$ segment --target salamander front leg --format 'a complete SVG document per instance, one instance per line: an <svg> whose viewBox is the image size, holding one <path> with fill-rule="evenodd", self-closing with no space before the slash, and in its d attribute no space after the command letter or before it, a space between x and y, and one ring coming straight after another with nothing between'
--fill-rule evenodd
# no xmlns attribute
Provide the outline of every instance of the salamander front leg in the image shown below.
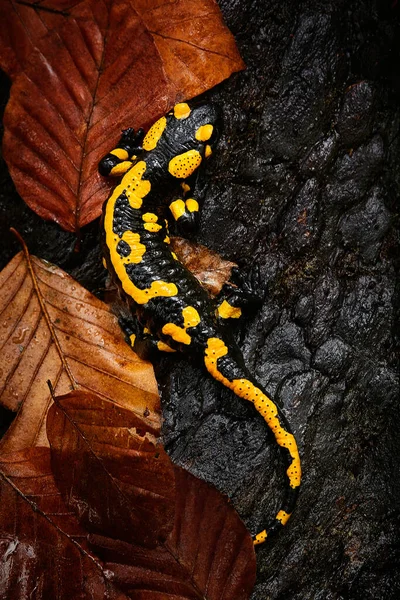
<svg viewBox="0 0 400 600"><path fill-rule="evenodd" d="M99 163L98 167L99 173L103 176L120 176L126 173L136 159L138 154L142 151L142 144L144 136L144 133L143 129L139 129L135 134L134 128L130 128L123 130L122 135L115 149L103 157Z"/></svg>
<svg viewBox="0 0 400 600"><path fill-rule="evenodd" d="M176 351L168 346L168 345L154 337L147 328L142 327L137 320L131 319L128 317L119 317L119 325L125 334L125 338L127 342L138 356L143 360L153 361L159 356L160 352L174 352Z"/></svg>
<svg viewBox="0 0 400 600"><path fill-rule="evenodd" d="M206 184L204 172L201 170L181 183L182 193L182 197L174 200L170 203L169 207L173 217L178 227L179 232L185 236L195 233L199 227L201 206L203 200Z"/></svg>
<svg viewBox="0 0 400 600"><path fill-rule="evenodd" d="M193 198L186 199L188 200L177 199L172 202L169 207L172 215L178 226L179 231L185 235L193 233L198 229L200 216L199 211L199 203Z"/></svg>

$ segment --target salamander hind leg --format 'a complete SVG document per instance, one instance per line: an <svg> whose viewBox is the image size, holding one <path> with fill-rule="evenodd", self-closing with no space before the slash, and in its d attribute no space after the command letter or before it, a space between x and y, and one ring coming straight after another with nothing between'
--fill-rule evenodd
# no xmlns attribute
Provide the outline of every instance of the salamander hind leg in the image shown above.
<svg viewBox="0 0 400 600"><path fill-rule="evenodd" d="M119 325L124 332L126 341L132 348L135 353L143 360L148 360L152 362L164 352L171 353L176 351L165 343L159 340L154 336L150 332L147 328L141 326L139 322L135 319L127 317L119 317Z"/></svg>
<svg viewBox="0 0 400 600"><path fill-rule="evenodd" d="M225 284L222 289L217 299L218 304L217 313L218 318L222 321L229 319L239 319L242 315L243 310L255 308L262 303L264 292L261 288L260 279L260 274L257 265L252 271L250 275L246 277L239 268L232 269L232 281Z"/></svg>
<svg viewBox="0 0 400 600"><path fill-rule="evenodd" d="M177 224L179 232L185 235L188 235L195 232L198 228L200 216L199 209L199 204L196 199L191 197L186 200L179 198L172 201L169 207L172 215Z"/></svg>

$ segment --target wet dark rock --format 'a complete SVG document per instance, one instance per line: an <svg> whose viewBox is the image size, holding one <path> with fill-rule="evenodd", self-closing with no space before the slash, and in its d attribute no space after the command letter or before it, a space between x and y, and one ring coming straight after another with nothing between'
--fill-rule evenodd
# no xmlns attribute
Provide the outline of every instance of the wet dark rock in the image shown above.
<svg viewBox="0 0 400 600"><path fill-rule="evenodd" d="M370 135L372 131L374 102L374 91L370 82L366 81L361 81L350 86L345 92L342 106L337 123L337 129L339 133L341 145L351 147L357 146L365 141Z"/></svg>
<svg viewBox="0 0 400 600"><path fill-rule="evenodd" d="M263 357L267 360L285 361L289 359L296 358L303 362L305 366L309 364L310 356L310 352L307 348L304 341L304 337L301 329L293 323L287 322L275 328L265 341L265 347L263 350Z"/></svg>
<svg viewBox="0 0 400 600"><path fill-rule="evenodd" d="M386 209L383 199L383 191L378 187L374 187L371 192L366 201L344 215L340 223L339 227L343 237L343 242L345 246L359 252L364 261L375 261L378 255L381 247L381 241L388 230L390 225L391 217L390 212Z"/></svg>
<svg viewBox="0 0 400 600"><path fill-rule="evenodd" d="M285 409L290 418L293 426L301 432L305 432L307 420L312 416L313 407L317 404L324 390L327 386L328 382L327 378L313 370L306 370L286 377L280 384L276 393L275 398ZM301 451L305 451L304 445Z"/></svg>
<svg viewBox="0 0 400 600"><path fill-rule="evenodd" d="M351 355L351 348L341 340L338 338L329 338L316 352L313 361L313 366L323 373L331 377L337 377L344 374L344 372L348 366Z"/></svg>
<svg viewBox="0 0 400 600"><path fill-rule="evenodd" d="M393 318L389 316L393 301L394 287L394 282L384 277L379 278L369 275L361 275L357 280L349 282L347 292L344 298L334 330L341 338L359 351L364 352L369 349L375 360L379 360L385 356L387 349L391 345Z"/></svg>
<svg viewBox="0 0 400 600"><path fill-rule="evenodd" d="M338 53L340 30L337 26L334 15L315 12L300 15L298 24L292 34L292 39L282 63L281 75L275 87L276 93L266 101L262 121L263 143L265 152L284 159L297 159L313 146L320 137L321 131L329 127L335 105L332 101L332 89L340 84L344 73L343 66L344 60L342 54Z"/></svg>
<svg viewBox="0 0 400 600"><path fill-rule="evenodd" d="M248 68L208 93L209 97L223 106L225 126L222 139L209 167L209 181L198 240L238 263L248 272L258 263L265 295L262 307L247 316L235 333L251 371L284 409L301 447L304 479L296 512L280 536L258 549L258 577L252 600L397 600L400 596L399 517L400 513L398 352L393 337L396 304L395 285L399 251L395 228L400 194L400 74L400 4L389 0L314 0L278 2L271 0L219 0L226 21L235 35ZM259 530L274 514L282 497L283 467L271 435L253 408L208 377L203 367L175 358L162 360L156 367L163 400L164 440L172 458L227 493L252 532ZM21 230L34 252L70 270L91 289L99 290L102 278L94 229L84 229L78 254L75 249L76 239L32 214L18 198L7 175L3 174L0 212L2 265L19 249L6 232L11 224Z"/></svg>
<svg viewBox="0 0 400 600"><path fill-rule="evenodd" d="M245 332L244 349L257 377L284 407L302 448L304 482L298 508L283 537L258 551L259 579L252 599L393 600L400 594L400 572L395 565L398 552L399 471L396 462L400 447L396 433L398 384L393 339L394 261L397 251L391 236L392 220L400 190L399 151L399 104L394 83L396 76L387 59L397 30L392 9L373 2L324 4L326 11L321 17L321 4L308 2L302 10L298 3L253 3L242 26L225 1L227 19L233 21L249 68L245 80L233 80L230 87L251 109L248 137L236 148L237 179L242 179L241 203L247 187L251 199L257 189L265 197L259 216L259 232L254 239L248 232L242 244L262 265L262 276L268 279L267 305L281 307L281 320L266 320L266 335L262 334L262 309ZM233 499L254 530L260 517L277 505L278 476L265 481L257 466L253 477L245 476ZM269 474L280 467L274 454L261 451L259 456L268 461ZM226 467L236 454L225 439ZM269 39L262 36L264 22L257 9L267 16ZM226 232L230 250L238 229L234 227ZM249 501L249 486L260 490L255 503ZM222 393L229 407L235 402L231 395ZM207 221L201 230L207 238ZM302 235L308 226L310 240ZM254 219L253 206L246 212Z"/></svg>
<svg viewBox="0 0 400 600"><path fill-rule="evenodd" d="M323 177L327 169L333 161L337 150L339 135L334 131L316 142L306 157L302 162L300 166L301 171L307 174L313 174L317 178Z"/></svg>
<svg viewBox="0 0 400 600"><path fill-rule="evenodd" d="M326 192L325 201L328 205L342 209L353 205L360 201L370 188L377 178L381 171L384 154L383 142L380 136L375 136L370 142L354 151L350 151L345 153L340 157L335 165L334 172L331 181L326 187Z"/></svg>
<svg viewBox="0 0 400 600"><path fill-rule="evenodd" d="M319 231L319 199L320 189L316 179L309 179L299 191L296 196L296 203L289 211L285 219L285 224L282 232L285 242L290 248L291 252L298 253L311 247L315 244Z"/></svg>
<svg viewBox="0 0 400 600"><path fill-rule="evenodd" d="M295 321L304 326L309 322L312 317L314 308L314 301L312 297L308 296L303 296L305 297L300 298L294 310L294 317Z"/></svg>
<svg viewBox="0 0 400 600"><path fill-rule="evenodd" d="M306 329L308 342L313 346L318 348L329 336L338 317L342 300L342 292L340 283L332 271L326 271L314 285L314 307L313 318L309 328Z"/></svg>

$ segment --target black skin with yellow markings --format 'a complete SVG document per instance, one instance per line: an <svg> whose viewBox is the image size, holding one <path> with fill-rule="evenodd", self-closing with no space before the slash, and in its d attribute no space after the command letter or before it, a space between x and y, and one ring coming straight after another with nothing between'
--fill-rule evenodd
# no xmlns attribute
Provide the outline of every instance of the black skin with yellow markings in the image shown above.
<svg viewBox="0 0 400 600"><path fill-rule="evenodd" d="M137 134L131 129L125 130L117 147L100 161L99 170L102 175L123 175L122 180L103 207L103 246L107 267L138 322L135 333L129 324L125 324L125 331L134 350L143 358L151 358L157 350L181 352L203 364L211 375L240 397L253 403L272 431L281 450L286 464L287 488L282 507L271 524L255 537L255 544L261 543L284 526L293 510L300 486L301 470L296 441L284 416L262 387L247 370L240 351L232 337L226 323L239 318L249 298L249 293L226 286L219 299L212 300L196 279L179 261L169 247L167 218L172 217L183 231L193 230L198 222L200 199L197 194L205 160L211 155L219 134L221 119L219 108L211 104L195 107L182 102L152 126L145 137L140 129Z"/></svg>
<svg viewBox="0 0 400 600"><path fill-rule="evenodd" d="M117 176L121 173L113 173L113 170L121 164L122 160L128 161L132 164L131 159L136 159L136 155L142 150L141 146L144 136L144 130L140 128L136 134L132 128L129 128L124 130L117 146L114 150L114 154L110 152L104 157L99 164L99 171L101 175L106 176L114 175ZM125 151L126 153L126 158L122 159L118 155L120 150Z"/></svg>

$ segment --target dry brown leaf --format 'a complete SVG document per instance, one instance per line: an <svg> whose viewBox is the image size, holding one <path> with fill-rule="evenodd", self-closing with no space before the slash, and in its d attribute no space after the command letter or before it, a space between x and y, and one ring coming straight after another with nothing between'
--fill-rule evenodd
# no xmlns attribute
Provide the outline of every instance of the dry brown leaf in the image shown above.
<svg viewBox="0 0 400 600"><path fill-rule="evenodd" d="M44 218L56 220L66 230L77 230L97 217L112 185L97 174L98 160L113 148L123 128L146 126L163 114L177 101L190 98L204 92L244 66L229 31L223 23L218 6L214 0L180 0L164 3L157 0L112 0L53 1L32 3L3 0L0 4L0 60L3 67L15 79L5 114L4 155L18 191L31 208Z"/></svg>
<svg viewBox="0 0 400 600"><path fill-rule="evenodd" d="M77 391L58 398L49 411L47 419L47 431L52 453L52 466L55 478L64 498L68 499L68 506L79 515L79 521L90 532L100 531L104 535L151 547L164 540L172 529L174 516L175 480L172 464L162 447L152 435L147 432L146 422L130 410L124 409L91 393Z"/></svg>
<svg viewBox="0 0 400 600"><path fill-rule="evenodd" d="M0 300L0 404L13 411L18 411L15 419L0 443L1 452L9 452L37 445L48 445L45 429L45 417L52 401L46 381L50 380L57 396L78 388L96 393L136 412L147 424L148 431L158 435L160 424L160 408L156 382L151 365L139 359L124 341L117 322L108 307L88 292L58 267L29 255L26 247L23 252L19 253L0 274L0 288L2 292Z"/></svg>
<svg viewBox="0 0 400 600"><path fill-rule="evenodd" d="M139 600L158 600L162 598L172 598L176 600L245 600L250 597L256 577L256 561L252 539L227 498L214 488L178 467L174 467L176 479L175 521L173 530L164 543L153 549L147 549L103 536L92 535L88 538L92 548L105 562L105 566L113 575L111 580L132 599Z"/></svg>
<svg viewBox="0 0 400 600"><path fill-rule="evenodd" d="M0 460L0 555L0 598L10 600L79 600L127 600L126 595L115 589L106 577L101 563L89 550L86 540L87 534L79 525L74 514L66 506L54 482L50 466L50 452L48 448L31 448L24 451L3 456Z"/></svg>
<svg viewBox="0 0 400 600"><path fill-rule="evenodd" d="M112 537L92 533L88 537L62 499L52 477L48 448L32 448L0 458L0 547L3 551L0 566L0 595L8 600L68 600L124 600L128 597L137 600L159 600L164 597L179 600L244 600L250 597L255 575L255 555L251 538L226 497L180 468L174 467L172 474L176 479L173 528L165 542L153 549L130 542L135 538L135 520L126 519L125 511L135 510L134 504L141 497L129 492L143 477L136 468L136 456L128 436L128 426L136 422L136 416L106 401L95 400L86 416L86 399L77 394L61 400L66 413L53 406L49 414L49 426L58 442L52 450L52 462L66 498L86 521L89 531L109 533L113 525ZM151 529L158 516L159 499L156 492L147 495L148 516L143 524ZM156 489L165 490L164 470L156 468L148 481ZM70 433L77 427L85 438L71 456ZM61 430L68 419L65 448ZM104 463L101 468L93 468L97 460ZM88 464L87 459L90 454L97 454ZM93 550L104 558L105 563L98 559ZM82 485L78 477L88 478ZM166 495L163 502L171 502ZM123 540L117 538L122 531Z"/></svg>
<svg viewBox="0 0 400 600"><path fill-rule="evenodd" d="M233 268L238 266L237 264L223 259L216 253L201 245L190 242L184 238L176 237L171 237L171 247L185 267L193 273L193 274L212 296L217 296L221 290L224 284L228 282Z"/></svg>
<svg viewBox="0 0 400 600"><path fill-rule="evenodd" d="M131 426L136 427L136 416L110 403L87 394L75 393L56 400L48 414L48 430L52 453L52 465L56 480L69 507L76 510L79 520L91 534L89 539L95 552L101 556L111 574L109 578L131 598L154 600L162 598L216 600L238 600L248 598L254 585L255 573L255 555L252 539L228 499L214 488L178 467L173 466L161 447L157 459L149 435L142 439L132 438ZM161 544L153 548L155 540L162 540Z"/></svg>

